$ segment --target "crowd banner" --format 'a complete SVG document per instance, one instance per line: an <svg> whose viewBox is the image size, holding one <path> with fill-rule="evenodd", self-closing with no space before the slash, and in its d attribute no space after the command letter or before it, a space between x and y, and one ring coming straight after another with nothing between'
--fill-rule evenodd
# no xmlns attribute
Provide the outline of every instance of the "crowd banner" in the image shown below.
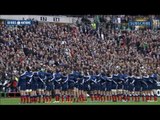
<svg viewBox="0 0 160 120"><path fill-rule="evenodd" d="M36 20L40 22L46 22L61 23L73 23L73 17L61 16L62 15L58 16L47 16L43 15L45 16L41 15L0 15L0 19L7 20L29 20L27 19L32 20Z"/></svg>

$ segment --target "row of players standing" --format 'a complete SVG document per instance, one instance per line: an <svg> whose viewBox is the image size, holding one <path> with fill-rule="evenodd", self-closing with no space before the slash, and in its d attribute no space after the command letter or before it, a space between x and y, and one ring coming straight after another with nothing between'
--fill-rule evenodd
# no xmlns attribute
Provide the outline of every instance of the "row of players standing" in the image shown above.
<svg viewBox="0 0 160 120"><path fill-rule="evenodd" d="M106 97L111 97L114 102L117 95L121 97L121 99L128 96L157 96L153 89L156 89L157 83L157 74L155 73L150 74L144 73L141 75L137 73L136 75L128 74L126 74L122 71L115 71L112 73L106 72L105 70L101 72L96 71L96 72L92 71L86 72L80 72L75 70L70 73L68 73L64 71L62 72L58 70L54 73L50 70L46 72L42 71L32 72L28 70L25 73L21 75L19 79L18 86L20 90L22 98L22 100L25 96L27 102L29 98L33 99L30 101L37 101L37 97L40 103L42 98L44 103L46 100L51 102L52 98L52 94L54 91L56 103L60 100L60 96L61 97L63 102L65 97L67 102L68 101L72 100L76 101L81 100L85 101L87 97L87 94L89 94L91 98L92 101L98 99L104 101Z"/></svg>

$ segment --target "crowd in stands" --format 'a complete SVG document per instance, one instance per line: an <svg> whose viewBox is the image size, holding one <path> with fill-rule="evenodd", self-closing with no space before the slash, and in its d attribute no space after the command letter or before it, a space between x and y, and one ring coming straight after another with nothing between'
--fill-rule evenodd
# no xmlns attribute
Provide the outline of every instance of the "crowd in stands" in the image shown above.
<svg viewBox="0 0 160 120"><path fill-rule="evenodd" d="M19 77L25 70L26 66L31 66L33 71L39 68L49 68L55 70L55 68L62 69L68 71L72 71L72 69L76 68L81 71L94 70L102 71L100 70L104 69L111 71L113 71L116 69L125 71L127 73L132 72L133 74L138 71L153 72L160 73L160 31L151 29L151 28L135 30L136 29L131 29L127 30L121 29L121 24L123 21L127 23L128 21L136 18L137 16L121 15L101 15L98 22L96 20L96 27L94 28L91 22L87 22L87 18L81 19L74 24L66 24L44 23L36 22L30 26L19 26L9 27L4 24L0 24L0 87L7 81L17 81ZM139 16L140 17L148 17L151 19L159 17L151 15L149 16ZM7 82L7 86L11 86L11 82Z"/></svg>

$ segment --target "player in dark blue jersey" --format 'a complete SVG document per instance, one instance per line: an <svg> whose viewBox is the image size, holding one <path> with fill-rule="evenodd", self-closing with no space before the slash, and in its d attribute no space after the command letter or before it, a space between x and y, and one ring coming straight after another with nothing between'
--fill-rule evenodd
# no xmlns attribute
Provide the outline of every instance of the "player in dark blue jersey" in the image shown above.
<svg viewBox="0 0 160 120"><path fill-rule="evenodd" d="M117 95L118 101L122 101L123 95L124 86L125 80L122 72L119 71L118 73L118 77L116 81L118 85L117 90Z"/></svg>
<svg viewBox="0 0 160 120"><path fill-rule="evenodd" d="M68 100L68 91L67 93L68 87L68 76L66 72L63 72L62 77L61 83L62 89L62 93L61 91L62 95L62 102L64 102L64 98L66 98L66 102L70 102Z"/></svg>
<svg viewBox="0 0 160 120"><path fill-rule="evenodd" d="M18 83L18 87L20 91L21 101L21 103L25 103L26 101L26 83L27 85L26 80L27 78L25 74L24 74L20 76Z"/></svg>
<svg viewBox="0 0 160 120"><path fill-rule="evenodd" d="M85 100L84 86L84 79L83 75L84 75L83 71L79 74L78 87L79 97L78 98L80 102L84 102Z"/></svg>
<svg viewBox="0 0 160 120"><path fill-rule="evenodd" d="M128 101L129 96L129 92L127 88L128 88L128 73L127 75L128 71L127 70L125 74L125 71L122 71L122 78L124 79L123 84L123 92L122 90L123 94L123 99L124 101Z"/></svg>
<svg viewBox="0 0 160 120"><path fill-rule="evenodd" d="M53 85L53 78L54 80L53 73L50 71L52 70L48 70L46 74L46 78L45 83L46 87L45 92L45 102L50 103L51 103L52 99L52 95Z"/></svg>
<svg viewBox="0 0 160 120"><path fill-rule="evenodd" d="M73 89L74 91L74 86L75 82L74 79L75 77L73 73L69 73L71 74L68 74L68 93L69 93L68 97L68 101L71 102L73 100L74 96L74 92Z"/></svg>
<svg viewBox="0 0 160 120"><path fill-rule="evenodd" d="M30 67L29 69L28 67L28 69L25 74L26 74L27 77L26 82L26 93L27 103L30 103L30 98L32 89L31 91L31 87L30 80L32 78L32 74L33 74Z"/></svg>
<svg viewBox="0 0 160 120"><path fill-rule="evenodd" d="M141 84L142 92L141 90L142 101L145 101L145 96L146 98L146 102L148 98L148 96L149 84L148 83L150 79L149 80L149 75L148 75L145 73L141 74L143 75L142 78Z"/></svg>
<svg viewBox="0 0 160 120"><path fill-rule="evenodd" d="M157 87L157 75L156 71L152 70L154 71L150 73L149 76L151 81L153 82L151 87L152 93L154 96L154 100L156 103L158 99L156 98L158 98L157 95L156 91Z"/></svg>
<svg viewBox="0 0 160 120"><path fill-rule="evenodd" d="M95 100L100 101L102 101L102 96L101 85L100 81L101 83L101 75L99 71L98 70L95 72L96 80L97 78L96 87L97 85L96 89L96 93L97 93Z"/></svg>
<svg viewBox="0 0 160 120"><path fill-rule="evenodd" d="M141 86L142 76L140 71L139 71L137 72L136 73L134 77L135 81L135 85L134 83L135 87L134 85L135 90L134 88L134 95L133 93L135 100L134 98L135 102L139 102L140 100L140 96Z"/></svg>
<svg viewBox="0 0 160 120"><path fill-rule="evenodd" d="M114 72L113 70L112 83L112 101L116 102L117 100L117 93L118 83L117 82L119 77L118 74L117 70L115 70Z"/></svg>
<svg viewBox="0 0 160 120"><path fill-rule="evenodd" d="M61 70L56 70L56 73L54 75L54 79L55 93L55 100L57 100L53 102L60 102L60 98L61 92L60 93L61 89L61 86L62 74L60 71Z"/></svg>
<svg viewBox="0 0 160 120"><path fill-rule="evenodd" d="M111 93L112 87L112 76L110 72L109 71L105 72L107 73L106 76L106 97L107 101L111 101L112 99L112 91Z"/></svg>
<svg viewBox="0 0 160 120"><path fill-rule="evenodd" d="M90 90L90 80L91 76L88 74L90 73L84 72L83 78L84 80L84 85L83 83L84 90L85 100L87 100L87 95Z"/></svg>
<svg viewBox="0 0 160 120"><path fill-rule="evenodd" d="M34 72L32 77L29 82L30 82L31 86L31 91L32 89L31 94L30 100L31 104L33 101L34 103L37 102L37 95L38 83L38 79L40 79L37 72Z"/></svg>
<svg viewBox="0 0 160 120"><path fill-rule="evenodd" d="M106 98L106 76L105 72L102 72L100 78L100 85L101 97L101 101L105 102Z"/></svg>
<svg viewBox="0 0 160 120"><path fill-rule="evenodd" d="M46 76L46 72L45 72L41 70L38 72L38 74L39 78L37 82L38 84L38 90L37 88L38 92L38 99L39 97L38 102L41 102L43 99L43 104L45 101L45 90L44 92L45 88L45 84Z"/></svg>
<svg viewBox="0 0 160 120"><path fill-rule="evenodd" d="M127 86L128 94L127 101L130 101L131 99L129 98L132 98L132 101L134 100L134 96L133 95L135 83L134 74L133 76L132 72L130 72L128 78L128 88Z"/></svg>
<svg viewBox="0 0 160 120"><path fill-rule="evenodd" d="M97 79L96 72L95 74L92 70L90 73L91 76L90 81L90 86L91 92L90 90L91 94L91 101L93 101L97 100Z"/></svg>
<svg viewBox="0 0 160 120"><path fill-rule="evenodd" d="M30 83L29 82L32 76L32 73L29 67L27 67L25 72L21 75L19 79L18 86L19 86L22 97L21 98L21 102L26 103L26 102L29 103L30 101Z"/></svg>
<svg viewBox="0 0 160 120"><path fill-rule="evenodd" d="M80 72L78 71L73 71L73 73L72 73L74 76L74 90L73 88L74 94L74 102L78 102L79 93L78 86L78 82L80 79Z"/></svg>

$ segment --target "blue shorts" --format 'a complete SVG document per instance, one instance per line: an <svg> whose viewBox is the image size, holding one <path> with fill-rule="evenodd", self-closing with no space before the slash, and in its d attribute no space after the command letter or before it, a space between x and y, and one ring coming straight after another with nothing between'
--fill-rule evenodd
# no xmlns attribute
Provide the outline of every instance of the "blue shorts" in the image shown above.
<svg viewBox="0 0 160 120"><path fill-rule="evenodd" d="M84 84L84 91L89 91L90 89L88 84Z"/></svg>
<svg viewBox="0 0 160 120"><path fill-rule="evenodd" d="M68 85L68 89L74 89L74 83Z"/></svg>
<svg viewBox="0 0 160 120"><path fill-rule="evenodd" d="M106 89L106 85L104 84L105 85L101 85L100 88L101 91L105 91Z"/></svg>
<svg viewBox="0 0 160 120"><path fill-rule="evenodd" d="M80 87L79 86L78 83L75 83L74 86L76 88Z"/></svg>
<svg viewBox="0 0 160 120"><path fill-rule="evenodd" d="M112 87L111 86L107 86L106 89L106 91L111 91L112 89Z"/></svg>
<svg viewBox="0 0 160 120"><path fill-rule="evenodd" d="M124 85L124 90L128 90L128 85Z"/></svg>
<svg viewBox="0 0 160 120"><path fill-rule="evenodd" d="M68 85L62 85L62 91L67 91L68 89Z"/></svg>
<svg viewBox="0 0 160 120"><path fill-rule="evenodd" d="M92 85L90 85L91 91L98 90L98 88L96 84Z"/></svg>
<svg viewBox="0 0 160 120"><path fill-rule="evenodd" d="M38 86L37 84L31 84L31 89L33 90L37 90Z"/></svg>
<svg viewBox="0 0 160 120"><path fill-rule="evenodd" d="M128 86L128 90L131 91L135 90L134 89L134 86Z"/></svg>
<svg viewBox="0 0 160 120"><path fill-rule="evenodd" d="M141 86L136 86L135 89L135 91L141 91Z"/></svg>
<svg viewBox="0 0 160 120"><path fill-rule="evenodd" d="M84 90L84 86L80 84L79 83L78 89L80 90Z"/></svg>
<svg viewBox="0 0 160 120"><path fill-rule="evenodd" d="M46 88L47 91L49 91L53 90L53 85L47 85Z"/></svg>
<svg viewBox="0 0 160 120"><path fill-rule="evenodd" d="M121 84L119 84L117 88L118 89L123 89L123 85Z"/></svg>
<svg viewBox="0 0 160 120"><path fill-rule="evenodd" d="M117 89L118 86L116 84L112 84L112 89Z"/></svg>
<svg viewBox="0 0 160 120"><path fill-rule="evenodd" d="M26 90L26 85L20 85L20 90Z"/></svg>
<svg viewBox="0 0 160 120"><path fill-rule="evenodd" d="M39 84L38 85L38 89L45 89L45 85L41 83Z"/></svg>
<svg viewBox="0 0 160 120"><path fill-rule="evenodd" d="M26 89L31 89L31 84L26 84Z"/></svg>
<svg viewBox="0 0 160 120"><path fill-rule="evenodd" d="M55 89L61 89L61 85L59 84L55 84Z"/></svg>

